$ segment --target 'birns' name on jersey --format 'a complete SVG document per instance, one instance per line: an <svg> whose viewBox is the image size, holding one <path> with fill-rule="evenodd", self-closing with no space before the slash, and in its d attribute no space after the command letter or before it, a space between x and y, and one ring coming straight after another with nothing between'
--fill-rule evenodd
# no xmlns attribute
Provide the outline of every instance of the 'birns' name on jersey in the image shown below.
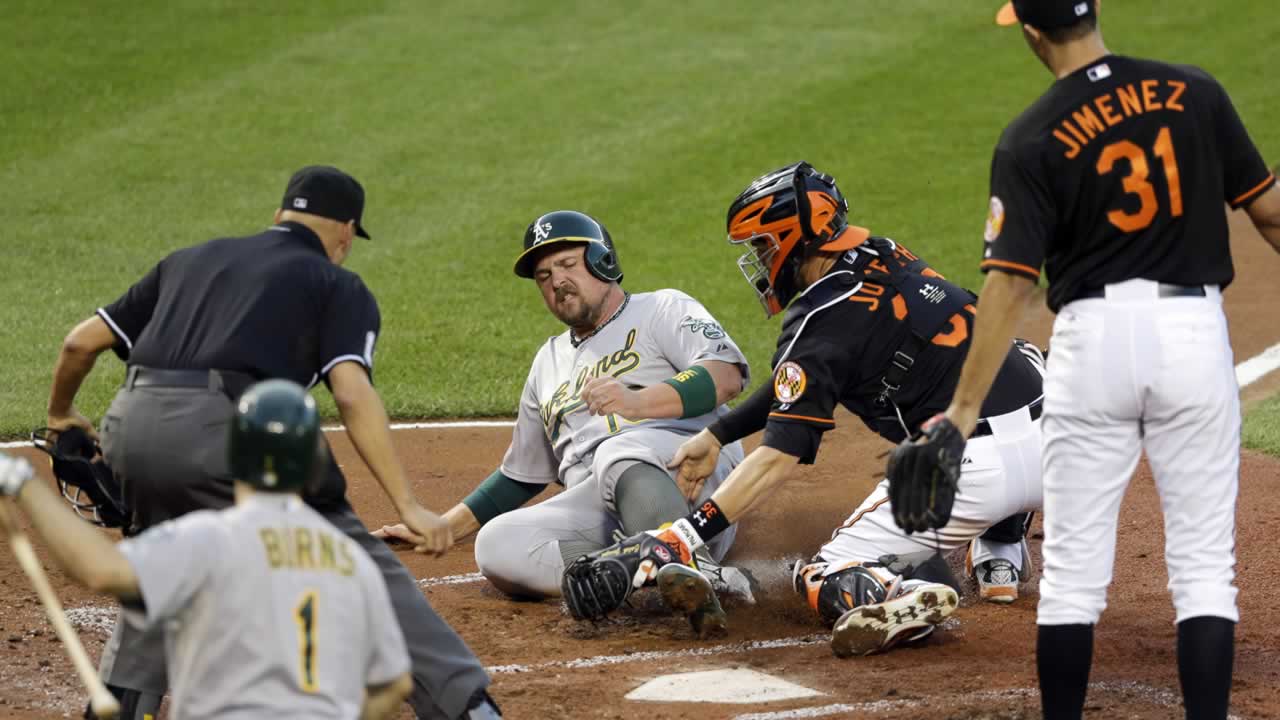
<svg viewBox="0 0 1280 720"><path fill-rule="evenodd" d="M351 552L350 543L346 536L303 527L259 528L259 535L270 567L274 570L286 569L331 571L343 576L351 576L355 567L355 561Z"/></svg>
<svg viewBox="0 0 1280 720"><path fill-rule="evenodd" d="M1064 156L1068 159L1075 159L1089 143L1108 129L1122 123L1129 118L1161 110L1184 112L1186 108L1180 103L1188 85L1183 81L1147 79L1120 86L1099 95L1089 102L1082 105L1062 120L1052 134L1065 147Z"/></svg>

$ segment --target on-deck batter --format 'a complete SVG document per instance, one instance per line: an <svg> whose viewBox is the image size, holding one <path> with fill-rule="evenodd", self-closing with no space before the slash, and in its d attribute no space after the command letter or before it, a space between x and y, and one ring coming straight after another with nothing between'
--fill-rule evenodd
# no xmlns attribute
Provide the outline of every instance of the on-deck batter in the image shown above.
<svg viewBox="0 0 1280 720"><path fill-rule="evenodd" d="M116 544L71 513L43 480L35 479L25 460L0 457L0 497L14 497L55 557L79 583L119 598L128 622L143 627L163 627L168 677L173 681L170 716L187 719L331 718L335 720L391 717L411 690L409 655L379 569L359 545L298 497L319 463L321 436L315 403L301 386L283 379L254 384L244 392L221 451L228 455L234 482L235 506L218 511L198 510L160 524ZM496 712L466 716L496 719Z"/></svg>

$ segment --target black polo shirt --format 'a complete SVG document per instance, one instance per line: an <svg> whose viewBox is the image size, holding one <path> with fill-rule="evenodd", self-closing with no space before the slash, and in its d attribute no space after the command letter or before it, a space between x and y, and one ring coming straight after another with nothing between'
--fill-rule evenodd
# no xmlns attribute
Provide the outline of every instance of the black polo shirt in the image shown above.
<svg viewBox="0 0 1280 720"><path fill-rule="evenodd" d="M347 360L358 362L372 373L374 346L381 323L376 300L358 276L330 262L318 237L303 224L287 222L250 237L218 239L171 253L115 302L97 311L118 339L113 351L128 364L165 369L218 369L242 372L262 379L286 378L308 387L325 378L334 365Z"/></svg>
<svg viewBox="0 0 1280 720"><path fill-rule="evenodd" d="M171 253L115 302L96 311L116 335L115 353L128 364L162 369L221 370L239 371L260 379L285 378L309 387L326 378L333 367L347 360L359 363L372 375L374 348L380 328L380 314L376 301L359 276L331 263L318 236L303 224L286 222L253 236L216 239ZM339 476L324 487L324 496L340 500L346 489Z"/></svg>

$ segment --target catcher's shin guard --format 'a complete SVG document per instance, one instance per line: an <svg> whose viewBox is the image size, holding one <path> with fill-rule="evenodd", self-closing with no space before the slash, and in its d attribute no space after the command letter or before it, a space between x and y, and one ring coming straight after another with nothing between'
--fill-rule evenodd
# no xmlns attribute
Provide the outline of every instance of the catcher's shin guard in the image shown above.
<svg viewBox="0 0 1280 720"><path fill-rule="evenodd" d="M890 573L885 568L853 561L832 565L816 557L807 566L796 561L793 571L793 589L805 597L809 605L829 627L853 608L883 602L901 581L900 577Z"/></svg>
<svg viewBox="0 0 1280 720"><path fill-rule="evenodd" d="M696 635L701 639L724 636L727 632L727 616L722 607L709 580L697 569L678 563L664 565L657 573L656 580L660 593L668 607L687 616Z"/></svg>

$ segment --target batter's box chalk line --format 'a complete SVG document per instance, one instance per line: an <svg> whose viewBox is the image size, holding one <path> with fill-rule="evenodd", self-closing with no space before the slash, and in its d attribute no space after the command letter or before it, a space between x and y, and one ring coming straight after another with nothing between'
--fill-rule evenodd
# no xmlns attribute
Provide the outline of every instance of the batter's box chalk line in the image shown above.
<svg viewBox="0 0 1280 720"><path fill-rule="evenodd" d="M664 651L649 651L612 655L605 655L567 660L551 661L529 665L515 664L492 666L485 668L490 674L523 673L555 668L574 669L694 657L703 657L809 645L829 642L829 635L824 634L767 640L732 643L703 647Z"/></svg>
<svg viewBox="0 0 1280 720"><path fill-rule="evenodd" d="M429 587L477 582L483 579L483 575L478 572L430 578L425 578L418 580L419 587Z"/></svg>

